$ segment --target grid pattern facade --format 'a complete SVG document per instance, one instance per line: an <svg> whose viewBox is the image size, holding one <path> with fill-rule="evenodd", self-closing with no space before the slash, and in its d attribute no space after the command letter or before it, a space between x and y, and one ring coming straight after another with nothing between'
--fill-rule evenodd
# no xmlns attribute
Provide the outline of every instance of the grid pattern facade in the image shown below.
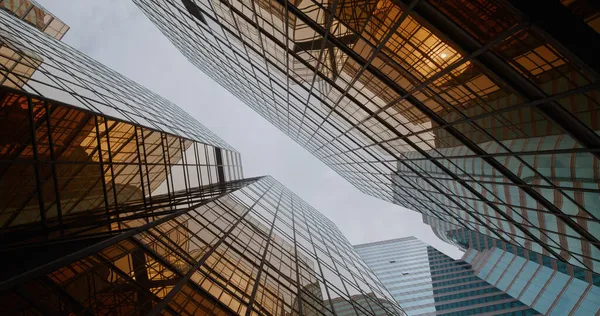
<svg viewBox="0 0 600 316"><path fill-rule="evenodd" d="M238 153L109 117L10 88L0 87L0 212L0 226L5 243L17 242L26 243L46 238L67 237L73 234L100 234L120 228L122 218L137 218L141 216L124 206L131 201L142 200L146 206L151 205L163 195L171 196L180 191L191 191L200 186L223 183L242 178L240 158ZM104 222L102 226L97 226L99 216Z"/></svg>
<svg viewBox="0 0 600 316"><path fill-rule="evenodd" d="M21 20L59 40L65 35L69 27L35 2L27 0L0 0L0 9L9 13ZM25 83L31 76L41 62L39 58L36 58L30 54L24 54L16 52L13 46L3 42L0 46L0 85L17 88L22 88Z"/></svg>
<svg viewBox="0 0 600 316"><path fill-rule="evenodd" d="M7 273L9 278L0 283L2 308L6 314L43 314L48 312L123 315L127 314L214 315L335 315L344 301L352 311L352 315L405 315L381 285L334 224L272 178L262 178L228 182L226 186L214 185L199 188L198 193L211 193L215 195L194 195L183 190L181 201L166 195L164 203L151 205L155 212L162 210L162 215L149 222L142 220L121 222L127 229L73 253L21 274ZM142 210L149 208L138 200ZM90 242L90 238L71 242Z"/></svg>
<svg viewBox="0 0 600 316"><path fill-rule="evenodd" d="M425 222L431 226L435 233L442 239L461 248L466 252L462 259L472 265L478 276L505 292L546 315L593 315L600 311L600 301L598 295L600 291L600 275L591 271L512 245L485 235L443 222L424 219Z"/></svg>
<svg viewBox="0 0 600 316"><path fill-rule="evenodd" d="M59 40L61 40L69 29L69 26L53 15L41 6L36 1L30 0L0 0L0 8L9 12L18 18L26 22L41 31Z"/></svg>
<svg viewBox="0 0 600 316"><path fill-rule="evenodd" d="M567 1L545 5L543 12L531 1L493 0L397 0L327 1L301 0L133 0L190 61L362 191L400 205L595 271L600 270L600 242L599 131L598 34L594 29L598 9L578 0L576 6Z"/></svg>
<svg viewBox="0 0 600 316"><path fill-rule="evenodd" d="M173 104L6 12L0 12L0 37L4 79L0 92L0 256L5 259L0 266L0 315L86 314L103 315L337 315L338 311L355 315L405 315L334 224L271 177L243 179L239 153Z"/></svg>
<svg viewBox="0 0 600 316"><path fill-rule="evenodd" d="M26 92L62 102L89 111L102 114L110 117L213 146L233 151L233 148L176 105L62 42L16 19L11 13L1 11L0 19L0 74L4 76L2 85L22 90Z"/></svg>
<svg viewBox="0 0 600 316"><path fill-rule="evenodd" d="M465 260L471 264L479 277L527 305L531 306L544 315L594 315L600 312L600 287L569 275L569 267L559 264L555 267L548 267L540 262L529 260L499 248L495 248L482 252L471 250L465 254Z"/></svg>
<svg viewBox="0 0 600 316"><path fill-rule="evenodd" d="M376 306L373 311L375 315L385 315L386 311L384 307L395 309L394 305L397 303L386 299L377 299L373 294L367 294L367 296L363 295L356 295L352 296L349 300L338 298L331 300L330 302L333 306L334 311L335 309L335 314L331 314L330 312L326 313L328 315L345 316L366 315L362 312L357 312L353 305L354 304L363 304L369 300L375 298L381 302L381 306Z"/></svg>
<svg viewBox="0 0 600 316"><path fill-rule="evenodd" d="M408 315L469 315L482 314L505 315L539 315L540 313L512 297L479 277L467 262L453 259L413 237L409 237L353 246L359 254L371 268Z"/></svg>
<svg viewBox="0 0 600 316"><path fill-rule="evenodd" d="M43 240L63 239L73 235L105 235L121 229L122 218L136 219L148 216L123 206L132 201L142 200L147 207L165 195L171 196L182 190L188 191L203 186L241 179L242 171L239 153L209 131L175 105L61 42L53 32L56 20L51 14L27 1L5 1L0 4L10 11L0 11L0 73L2 77L0 89L0 217L4 248L33 243ZM153 111L163 113L156 116Z"/></svg>
<svg viewBox="0 0 600 316"><path fill-rule="evenodd" d="M543 265L543 266L557 270L570 276L594 285L600 287L600 274L541 254L524 248L513 245L483 234L440 221L433 221L429 219L423 221L430 225L435 234L441 239L460 248L464 251L484 252L493 249L499 249L508 253L519 256L526 260Z"/></svg>

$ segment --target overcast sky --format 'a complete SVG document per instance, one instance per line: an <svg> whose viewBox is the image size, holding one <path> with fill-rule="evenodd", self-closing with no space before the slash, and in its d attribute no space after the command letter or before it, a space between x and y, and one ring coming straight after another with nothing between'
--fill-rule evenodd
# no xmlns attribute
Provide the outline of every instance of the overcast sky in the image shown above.
<svg viewBox="0 0 600 316"><path fill-rule="evenodd" d="M71 27L63 41L177 104L234 147L241 153L245 177L270 174L333 221L353 244L410 236L414 236L455 258L459 258L462 254L458 249L439 240L423 222L420 214L361 193L348 182L314 157L195 67L185 59L131 1L115 0L105 1L83 0L75 1L53 0L38 0L41 4Z"/></svg>

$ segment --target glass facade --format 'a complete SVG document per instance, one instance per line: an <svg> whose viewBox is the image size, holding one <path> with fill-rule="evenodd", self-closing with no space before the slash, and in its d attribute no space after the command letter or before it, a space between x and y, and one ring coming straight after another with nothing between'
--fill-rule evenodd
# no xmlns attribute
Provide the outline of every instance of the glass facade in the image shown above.
<svg viewBox="0 0 600 316"><path fill-rule="evenodd" d="M570 10L576 15L581 18L594 30L598 33L600 33L600 10L588 5L585 1L577 0L560 0L561 4L568 8Z"/></svg>
<svg viewBox="0 0 600 316"><path fill-rule="evenodd" d="M0 0L0 8L11 13L18 18L41 31L59 40L64 36L69 29L69 26L53 15L35 1L31 0Z"/></svg>
<svg viewBox="0 0 600 316"><path fill-rule="evenodd" d="M123 315L127 314L222 315L405 315L381 285L334 224L272 178L264 177L229 182L225 185L201 186L194 195L184 191L175 196L164 195L160 203L144 206L142 201L130 201L136 210L153 216L153 220L119 220L122 229L119 233L100 239L70 239L59 245L34 245L59 250L77 247L77 251L21 274L3 269L5 281L0 284L1 289L11 289L0 294L0 300L6 314L33 314L53 312ZM23 255L22 249L7 249L4 254Z"/></svg>
<svg viewBox="0 0 600 316"><path fill-rule="evenodd" d="M3 85L19 89L26 92L62 102L82 109L153 129L234 152L233 148L176 105L62 42L56 40L23 23L7 13L0 11L0 45L10 47L8 51L0 49L0 57L5 63L18 64L15 68L9 71Z"/></svg>
<svg viewBox="0 0 600 316"><path fill-rule="evenodd" d="M34 232L43 236L66 236L73 224L69 218L90 210L105 213L106 229L110 230L122 211L111 208L142 197L146 203L152 203L153 197L210 184L238 180L243 177L239 153L174 104L63 43L24 23L8 12L0 12L0 43L11 50L0 49L4 64L17 64L3 69L7 72L0 90L0 154L2 158L0 162L0 225L10 239L26 241L22 236L33 236ZM93 227L88 227L90 233L96 233Z"/></svg>
<svg viewBox="0 0 600 316"><path fill-rule="evenodd" d="M366 295L357 295L351 296L349 300L337 298L330 300L330 304L332 304L335 315L328 311L326 314L329 315L345 316L364 315L368 315L361 311L357 311L353 306L353 304L363 304L368 301L374 299L378 300L382 305L376 306L373 311L375 315L385 315L387 312L385 308L392 309L396 309L398 308L394 305L398 304L392 300L377 298L371 293Z"/></svg>
<svg viewBox="0 0 600 316"><path fill-rule="evenodd" d="M598 153L600 146L600 100L597 25L598 8L584 1L565 1L545 5L543 12L530 1L496 0L418 0L414 1L364 0L360 1L270 0L133 0L149 18L190 61L362 191L400 205L594 271L600 271L600 181Z"/></svg>
<svg viewBox="0 0 600 316"><path fill-rule="evenodd" d="M141 199L147 205L152 205L156 198L161 199L165 195L172 196L181 190L191 191L200 186L223 183L243 178L239 153L177 136L107 116L91 112L59 102L5 87L0 87L0 193L0 224L3 234L3 240L24 243L41 238L64 237L81 230L92 235L120 228L120 218L131 216L135 218L143 215L130 214L130 208L120 208L129 202ZM97 227L96 217L92 221L92 214L105 220L104 226ZM88 217L91 224L85 224Z"/></svg>
<svg viewBox="0 0 600 316"><path fill-rule="evenodd" d="M52 37L26 24L10 13L0 11L0 43L11 50L0 49L5 64L16 63L17 67L3 67L4 80L0 92L0 257L5 258L0 265L0 315L236 315L406 315L333 223L271 177L243 178L239 153L175 105Z"/></svg>
<svg viewBox="0 0 600 316"><path fill-rule="evenodd" d="M546 315L593 315L600 311L600 302L598 295L600 291L600 275L591 271L504 242L482 234L449 224L445 222L432 220L425 217L424 221L431 226L435 233L442 239L461 248L466 251L462 259L472 265L477 275L506 293Z"/></svg>
<svg viewBox="0 0 600 316"><path fill-rule="evenodd" d="M18 88L22 88L43 60L31 52L21 49L22 47L17 46L4 40L0 45L0 85ZM34 1L26 0L0 0L0 9L14 16L41 31L59 40L65 35L69 27Z"/></svg>
<svg viewBox="0 0 600 316"><path fill-rule="evenodd" d="M481 252L470 250L465 256L472 265L478 276L515 298L539 311L545 315L594 315L600 312L600 286L592 284L570 275L567 266L547 267L541 262L526 259L499 248L494 248L487 251ZM600 281L596 274L596 280Z"/></svg>
<svg viewBox="0 0 600 316"><path fill-rule="evenodd" d="M413 237L407 237L353 246L357 251L408 315L469 315L482 314L505 315L539 315L539 312L509 295L480 277L470 264L462 260L454 260L432 247Z"/></svg>

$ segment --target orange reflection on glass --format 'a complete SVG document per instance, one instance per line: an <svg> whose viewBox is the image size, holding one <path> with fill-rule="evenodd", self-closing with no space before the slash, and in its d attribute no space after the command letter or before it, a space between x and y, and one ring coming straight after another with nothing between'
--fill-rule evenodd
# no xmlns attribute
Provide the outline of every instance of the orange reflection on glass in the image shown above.
<svg viewBox="0 0 600 316"><path fill-rule="evenodd" d="M1 85L13 88L22 88L24 85L31 77L35 71L42 63L42 58L39 56L22 47L15 47L14 44L0 43L0 64L4 67L0 67L0 83ZM8 36L7 34L3 34L3 36Z"/></svg>
<svg viewBox="0 0 600 316"><path fill-rule="evenodd" d="M33 26L39 30L59 40L60 40L69 29L69 27L63 22L51 14L46 10L33 1L25 0L5 0L0 2L0 7L5 10L12 13L15 16Z"/></svg>

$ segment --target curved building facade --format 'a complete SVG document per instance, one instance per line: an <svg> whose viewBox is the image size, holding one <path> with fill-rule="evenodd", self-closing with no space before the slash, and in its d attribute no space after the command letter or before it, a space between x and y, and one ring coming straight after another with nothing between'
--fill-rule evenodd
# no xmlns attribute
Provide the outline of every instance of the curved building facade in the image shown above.
<svg viewBox="0 0 600 316"><path fill-rule="evenodd" d="M414 0L314 1L134 0L146 15L194 65L204 72L365 193L596 272L600 269L599 155L600 94L597 86L600 78L598 8L585 1L553 1L541 10L535 2L506 0Z"/></svg>
<svg viewBox="0 0 600 316"><path fill-rule="evenodd" d="M0 267L0 314L9 315L329 315L344 311L362 315L405 315L334 224L324 216L271 177L243 178L240 153L174 104L27 23L10 13L0 11L0 57L4 67L0 98L0 255L4 259Z"/></svg>

